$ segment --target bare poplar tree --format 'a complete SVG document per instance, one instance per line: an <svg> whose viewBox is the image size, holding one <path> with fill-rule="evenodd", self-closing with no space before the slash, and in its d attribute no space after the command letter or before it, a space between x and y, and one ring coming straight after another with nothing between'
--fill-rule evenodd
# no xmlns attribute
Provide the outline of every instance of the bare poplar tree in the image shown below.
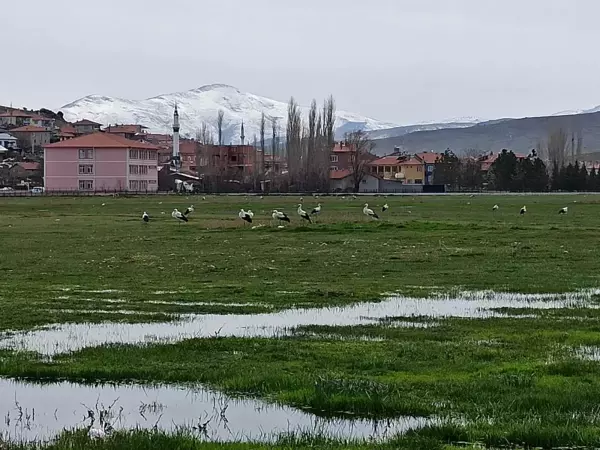
<svg viewBox="0 0 600 450"><path fill-rule="evenodd" d="M272 140L271 144L272 148L272 164L273 172L275 172L275 161L278 156L278 149L279 145L278 138L278 128L277 117L273 117L271 121L272 136Z"/></svg>
<svg viewBox="0 0 600 450"><path fill-rule="evenodd" d="M286 151L289 177L290 179L290 183L293 184L297 182L301 168L301 158L302 122L299 108L293 96L288 103L288 118L286 138Z"/></svg>
<svg viewBox="0 0 600 450"><path fill-rule="evenodd" d="M260 130L260 148L261 152L260 171L262 177L264 182L265 168L265 139L266 117L263 111L261 115Z"/></svg>
<svg viewBox="0 0 600 450"><path fill-rule="evenodd" d="M557 164L561 168L565 163L566 156L567 150L568 134L562 127L550 132L548 139L547 146L547 151L549 159L553 164Z"/></svg>
<svg viewBox="0 0 600 450"><path fill-rule="evenodd" d="M354 188L354 192L358 192L361 184L368 172L368 163L370 160L369 155L375 147L375 143L369 139L367 133L363 129L349 133L347 133L345 137L346 145L350 148L351 154L351 175Z"/></svg>
<svg viewBox="0 0 600 450"><path fill-rule="evenodd" d="M217 117L217 122L218 142L219 146L223 146L223 131L224 111L219 109Z"/></svg>

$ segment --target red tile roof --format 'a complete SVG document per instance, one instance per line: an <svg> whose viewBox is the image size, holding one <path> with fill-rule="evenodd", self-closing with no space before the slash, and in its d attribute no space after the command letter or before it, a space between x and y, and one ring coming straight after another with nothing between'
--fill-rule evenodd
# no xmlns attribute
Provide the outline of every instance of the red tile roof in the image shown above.
<svg viewBox="0 0 600 450"><path fill-rule="evenodd" d="M46 128L30 125L26 126L25 126L12 129L11 132L50 132Z"/></svg>
<svg viewBox="0 0 600 450"><path fill-rule="evenodd" d="M82 126L88 125L92 125L101 126L101 124L92 121L90 120L84 119L74 123L73 125L84 125Z"/></svg>
<svg viewBox="0 0 600 450"><path fill-rule="evenodd" d="M59 142L45 146L46 149L63 148L127 148L142 149L157 150L160 148L152 144L130 140L118 135L101 132L97 132L61 142Z"/></svg>
<svg viewBox="0 0 600 450"><path fill-rule="evenodd" d="M134 134L138 133L141 130L139 129L143 129L148 128L141 125L118 125L110 126L106 127L105 128L105 132L115 133Z"/></svg>
<svg viewBox="0 0 600 450"><path fill-rule="evenodd" d="M330 171L330 179L343 179L351 175L351 171L347 169L343 169L345 170L336 170Z"/></svg>
<svg viewBox="0 0 600 450"><path fill-rule="evenodd" d="M432 152L421 152L414 155L417 157L427 164L435 164L437 160L440 155L436 153Z"/></svg>
<svg viewBox="0 0 600 450"><path fill-rule="evenodd" d="M398 156L385 156L383 157L378 159L370 162L369 164L372 165L376 166L395 165L399 165L400 161Z"/></svg>
<svg viewBox="0 0 600 450"><path fill-rule="evenodd" d="M0 114L0 117L12 117L27 118L32 117L32 115L21 111L17 111L13 110L14 111L11 111Z"/></svg>
<svg viewBox="0 0 600 450"><path fill-rule="evenodd" d="M40 169L40 163L34 162L19 162L18 165L24 169L30 171L35 171Z"/></svg>
<svg viewBox="0 0 600 450"><path fill-rule="evenodd" d="M400 161L398 165L422 165L423 163L422 161L414 157L412 157L405 160L401 161Z"/></svg>

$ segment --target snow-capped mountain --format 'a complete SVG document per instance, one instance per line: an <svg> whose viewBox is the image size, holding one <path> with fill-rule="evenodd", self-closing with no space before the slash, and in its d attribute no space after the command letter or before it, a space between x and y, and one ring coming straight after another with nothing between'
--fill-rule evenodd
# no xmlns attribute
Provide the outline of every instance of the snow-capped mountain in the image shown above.
<svg viewBox="0 0 600 450"><path fill-rule="evenodd" d="M589 114L593 113L600 112L600 105L590 109L588 109L568 110L562 111L552 114L552 116L565 116L572 115L585 114Z"/></svg>
<svg viewBox="0 0 600 450"><path fill-rule="evenodd" d="M61 108L66 120L73 121L88 119L105 125L114 124L140 124L147 127L151 133L171 133L174 104L178 106L182 134L192 136L199 130L203 121L210 127L216 140L216 120L219 109L224 111L223 135L225 143L238 143L240 139L240 128L243 120L246 140L251 142L255 136L259 136L262 111L267 115L267 138L271 137L270 118L277 118L280 137L285 134L287 119L287 103L274 100L249 93L242 92L234 87L221 84L212 84L188 91L162 95L139 101L95 95L88 96L66 105ZM344 111L336 111L336 134L339 138L347 132L359 129L370 131L391 128L398 125L381 121ZM309 107L301 107L305 118L308 114Z"/></svg>

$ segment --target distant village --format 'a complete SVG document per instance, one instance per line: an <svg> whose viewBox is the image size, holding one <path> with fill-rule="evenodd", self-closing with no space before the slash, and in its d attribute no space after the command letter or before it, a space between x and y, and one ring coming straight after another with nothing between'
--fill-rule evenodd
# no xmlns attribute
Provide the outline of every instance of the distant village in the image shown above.
<svg viewBox="0 0 600 450"><path fill-rule="evenodd" d="M85 119L71 123L65 120L62 114L43 109L38 111L0 106L0 193L18 192L97 193L177 191L194 192L295 192L310 190L325 192L401 193L442 192L448 189L485 189L542 191L551 189L594 190L599 186L595 164L587 167L561 161L560 167L550 167L540 159L534 149L530 155L521 155L506 151L499 153L485 153L459 158L450 151L439 153L425 151L409 154L398 148L391 149L386 156L376 157L365 133L360 132L345 141L330 140L321 159L310 153L310 136L307 150L295 160L283 145L265 144L263 135L260 144L245 142L244 124L240 124L239 142L226 145L198 136L194 139L179 137L179 113L174 109L172 134L151 134L143 124L122 124L104 125ZM325 181L313 186L293 180L292 168L318 160L323 162L312 171L321 172ZM307 178L309 173L296 172Z"/></svg>

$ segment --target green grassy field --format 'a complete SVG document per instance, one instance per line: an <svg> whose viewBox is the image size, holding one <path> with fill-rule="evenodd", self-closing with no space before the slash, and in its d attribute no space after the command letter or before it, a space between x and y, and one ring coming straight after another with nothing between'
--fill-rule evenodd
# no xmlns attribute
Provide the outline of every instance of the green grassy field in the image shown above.
<svg viewBox="0 0 600 450"><path fill-rule="evenodd" d="M432 292L485 289L526 293L561 292L600 287L599 233L600 196L560 195L552 196L469 196L335 198L303 199L307 211L321 201L324 210L315 224L306 226L295 213L298 197L236 197L46 198L0 199L0 270L0 331L26 330L46 323L114 321L133 322L168 321L177 313L263 313L298 307L340 306L363 301L380 301L385 291L424 296ZM482 443L490 447L517 446L600 446L598 362L581 359L577 349L600 346L600 305L594 297L588 307L533 311L526 306L499 310L511 317L436 319L436 327L394 327L394 320L428 321L424 318L396 318L362 326L304 326L279 339L217 337L143 346L117 345L86 349L48 361L35 355L0 351L0 375L20 378L101 381L199 382L227 392L240 393L311 410L322 416L350 415L382 418L409 415L436 417L439 423L379 445L383 448L446 448L461 442ZM233 443L223 447L180 437L137 433L118 435L96 448L269 448L265 445ZM368 444L308 440L283 443L276 448L360 448ZM178 224L169 216L173 207L183 209L194 203L196 210L187 224ZM379 222L368 221L361 212L365 201L376 211L386 202L390 207ZM271 225L271 209L286 210L293 223L281 230ZM254 210L257 229L245 226L237 216L240 207ZM66 434L52 448L76 448L79 436ZM153 218L148 225L139 219L144 210ZM568 215L557 215L562 206L570 206ZM525 203L529 212L523 217L517 213Z"/></svg>

